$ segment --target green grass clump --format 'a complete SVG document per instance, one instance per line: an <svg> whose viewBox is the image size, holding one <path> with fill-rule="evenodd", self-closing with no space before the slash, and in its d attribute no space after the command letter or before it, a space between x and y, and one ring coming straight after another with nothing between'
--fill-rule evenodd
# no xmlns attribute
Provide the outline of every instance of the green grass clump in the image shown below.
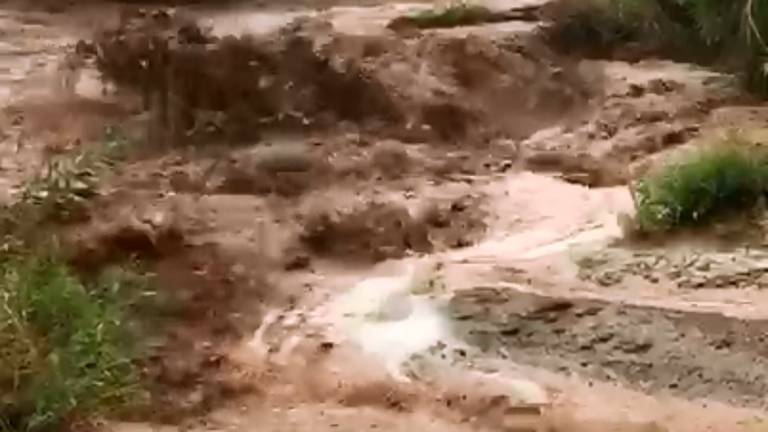
<svg viewBox="0 0 768 432"><path fill-rule="evenodd" d="M100 195L99 186L100 179L111 171L117 161L125 157L127 142L114 130L109 129L100 146L85 148L77 154L51 158L45 162L40 172L25 183L12 202L0 206L0 258L6 259L10 254L35 254L29 247L39 242L48 243L53 236L53 232L57 225L85 221L89 216L92 200Z"/></svg>
<svg viewBox="0 0 768 432"><path fill-rule="evenodd" d="M29 181L20 194L19 205L29 206L36 217L41 221L70 222L84 217L88 201L98 195L99 176L113 168L115 160L125 148L125 141L113 130L109 130L105 133L104 142L97 147L88 148L78 154L47 160L41 172Z"/></svg>
<svg viewBox="0 0 768 432"><path fill-rule="evenodd" d="M127 306L122 297L127 285L119 278L109 278L88 287L69 272L65 265L53 258L24 257L7 260L0 265L0 432L59 431L75 422L111 412L140 400L139 375L133 361L132 339L124 321Z"/></svg>
<svg viewBox="0 0 768 432"><path fill-rule="evenodd" d="M730 139L726 142L703 149L684 161L666 166L662 170L643 179L638 183L634 192L636 204L636 212L635 221L639 229L644 232L666 231L674 228L698 225L718 216L734 211L753 207L762 200L768 190L768 156L766 152L747 145L736 139Z"/></svg>
<svg viewBox="0 0 768 432"><path fill-rule="evenodd" d="M496 21L497 14L486 7L479 5L474 5L461 2L452 4L441 9L423 11L413 15L403 17L402 20L418 28L424 29L437 28L447 28L460 26L473 25Z"/></svg>

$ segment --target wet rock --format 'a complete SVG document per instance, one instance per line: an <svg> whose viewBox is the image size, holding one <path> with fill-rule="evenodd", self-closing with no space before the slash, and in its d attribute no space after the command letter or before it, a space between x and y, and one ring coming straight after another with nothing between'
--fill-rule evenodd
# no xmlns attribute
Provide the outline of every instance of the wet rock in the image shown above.
<svg viewBox="0 0 768 432"><path fill-rule="evenodd" d="M569 301L561 300L563 301L554 301L539 307L533 310L533 314L544 313L548 313L552 312L557 313L561 313L569 310L574 307L574 303Z"/></svg>
<svg viewBox="0 0 768 432"><path fill-rule="evenodd" d="M518 335L521 331L520 327L514 326L516 327L509 327L501 329L499 332L500 335L506 337L510 337Z"/></svg>
<svg viewBox="0 0 768 432"><path fill-rule="evenodd" d="M733 345L733 341L732 339L728 337L724 337L724 338L713 341L712 344L713 348L720 350L728 349Z"/></svg>
<svg viewBox="0 0 768 432"><path fill-rule="evenodd" d="M702 288L706 286L708 282L707 277L698 277L695 276L691 277L681 277L678 281L678 285L683 288L687 288L691 289Z"/></svg>
<svg viewBox="0 0 768 432"><path fill-rule="evenodd" d="M617 348L623 352L629 354L642 354L648 352L653 346L653 341L622 341Z"/></svg>
<svg viewBox="0 0 768 432"><path fill-rule="evenodd" d="M685 86L684 84L679 82L665 79L658 78L660 79L654 79L648 82L647 86L647 90L651 93L655 94L662 95L666 93L677 92L681 91Z"/></svg>
<svg viewBox="0 0 768 432"><path fill-rule="evenodd" d="M619 284L623 281L623 275L618 271L607 271L598 274L595 279L596 282L602 286L607 287Z"/></svg>
<svg viewBox="0 0 768 432"><path fill-rule="evenodd" d="M612 340L615 336L615 334L611 333L605 333L595 337L593 340L594 344L603 344L608 342Z"/></svg>
<svg viewBox="0 0 768 432"><path fill-rule="evenodd" d="M643 86L636 83L631 83L628 88L627 96L635 98L642 97L645 93L646 89Z"/></svg>
<svg viewBox="0 0 768 432"><path fill-rule="evenodd" d="M321 342L318 346L318 351L322 353L328 353L333 350L336 346L336 344L332 342L328 341L324 341L326 342Z"/></svg>
<svg viewBox="0 0 768 432"><path fill-rule="evenodd" d="M699 271L706 272L710 270L711 268L711 263L709 262L703 261L694 266L695 269Z"/></svg>
<svg viewBox="0 0 768 432"><path fill-rule="evenodd" d="M582 351L589 351L593 350L595 345L595 341L594 339L590 339L582 342L578 345L578 349Z"/></svg>
<svg viewBox="0 0 768 432"><path fill-rule="evenodd" d="M660 277L658 275L654 274L648 274L643 277L649 282L654 284L659 282L660 281Z"/></svg>
<svg viewBox="0 0 768 432"><path fill-rule="evenodd" d="M496 171L502 173L504 173L510 170L514 167L515 162L510 160L507 160L502 162L497 166Z"/></svg>
<svg viewBox="0 0 768 432"><path fill-rule="evenodd" d="M311 258L306 254L300 253L296 253L291 256L285 263L283 268L287 271L292 271L303 270L309 268L311 264Z"/></svg>
<svg viewBox="0 0 768 432"><path fill-rule="evenodd" d="M577 311L575 312L575 316L577 317L594 316L600 313L603 309L602 307L594 306L590 307L588 307Z"/></svg>

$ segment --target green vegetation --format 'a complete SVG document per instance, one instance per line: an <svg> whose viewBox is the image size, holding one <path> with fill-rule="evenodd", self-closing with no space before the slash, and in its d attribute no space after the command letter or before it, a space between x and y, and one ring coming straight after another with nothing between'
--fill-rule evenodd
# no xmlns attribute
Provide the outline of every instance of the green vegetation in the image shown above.
<svg viewBox="0 0 768 432"><path fill-rule="evenodd" d="M768 191L768 152L747 144L737 138L730 138L724 142L703 149L681 162L668 165L658 172L641 180L635 190L636 210L635 223L642 232L658 232L686 226L693 226L730 212L750 208L761 202Z"/></svg>
<svg viewBox="0 0 768 432"><path fill-rule="evenodd" d="M748 88L762 95L768 95L768 82L765 58L768 53L768 2L748 0L561 0L552 15L553 24L545 32L552 42L566 49L579 49L591 52L598 56L629 55L634 51L641 56L649 52L680 60L691 61L718 66L739 74Z"/></svg>
<svg viewBox="0 0 768 432"><path fill-rule="evenodd" d="M24 185L11 204L0 207L0 252L5 254L14 253L30 253L30 248L34 249L40 241L47 243L42 247L47 249L51 236L49 226L53 223L67 223L81 221L88 216L88 207L90 200L98 195L98 180L121 156L126 147L125 142L113 130L108 130L103 143L99 146L86 149L73 156L56 157L47 161L40 172Z"/></svg>
<svg viewBox="0 0 768 432"><path fill-rule="evenodd" d="M496 21L499 19L498 14L483 6L470 4L465 2L457 2L440 9L428 10L409 16L401 17L399 21L421 29L438 28L447 28L465 25L473 25L483 23Z"/></svg>
<svg viewBox="0 0 768 432"><path fill-rule="evenodd" d="M552 44L564 49L585 51L596 56L610 56L613 49L636 41L653 39L654 24L657 20L649 1L636 5L626 1L594 0L581 1L577 0L561 0L554 11L552 16L553 24L547 28L545 34Z"/></svg>
<svg viewBox="0 0 768 432"><path fill-rule="evenodd" d="M98 414L103 414L141 400L138 372L133 362L132 338L125 321L127 304L124 300L125 290L136 291L133 280L111 276L87 287L68 271L65 265L54 258L26 258L7 260L0 269L0 431L57 431L70 424Z"/></svg>
<svg viewBox="0 0 768 432"><path fill-rule="evenodd" d="M126 321L129 309L146 290L144 280L127 270L108 271L96 280L79 279L59 256L55 239L50 236L49 222L69 222L78 214L85 214L87 200L97 194L98 176L116 155L120 142L109 134L106 144L72 158L59 158L48 162L43 173L26 185L16 202L3 209L0 230L2 237L2 254L0 258L0 432L61 431L74 424L142 401L135 359L134 335Z"/></svg>
<svg viewBox="0 0 768 432"><path fill-rule="evenodd" d="M19 205L31 206L35 215L42 219L60 222L67 222L81 218L84 214L88 200L98 195L98 177L108 168L113 167L113 162L123 148L124 141L112 130L107 130L104 143L96 148L89 148L74 156L55 158L47 161L41 173L31 180L26 186L21 193Z"/></svg>

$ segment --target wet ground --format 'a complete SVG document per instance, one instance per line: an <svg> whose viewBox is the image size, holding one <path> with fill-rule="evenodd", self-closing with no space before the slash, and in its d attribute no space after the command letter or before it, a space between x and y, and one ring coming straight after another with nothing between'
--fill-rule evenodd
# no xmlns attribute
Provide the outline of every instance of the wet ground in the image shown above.
<svg viewBox="0 0 768 432"><path fill-rule="evenodd" d="M596 300L571 300L490 288L464 291L454 298L450 309L468 339L490 351L504 352L521 363L533 364L566 374L573 373L603 381L618 382L646 393L667 393L693 399L711 399L738 405L764 408L764 390L765 352L761 349L767 322L758 320L751 321L705 312L684 312L668 309L624 305Z"/></svg>

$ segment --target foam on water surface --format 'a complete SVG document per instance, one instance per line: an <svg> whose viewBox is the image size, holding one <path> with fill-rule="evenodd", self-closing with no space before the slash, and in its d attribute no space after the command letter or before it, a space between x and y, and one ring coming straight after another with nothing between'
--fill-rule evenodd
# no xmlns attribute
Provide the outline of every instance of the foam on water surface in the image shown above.
<svg viewBox="0 0 768 432"><path fill-rule="evenodd" d="M347 292L333 300L329 305L327 318L350 340L357 344L367 353L374 355L382 360L396 377L402 378L400 368L413 355L427 350L439 342L448 343L454 340L450 330L450 321L442 315L436 302L428 297L411 295L410 291L413 281L414 267L411 267L400 276L368 278L358 283Z"/></svg>

